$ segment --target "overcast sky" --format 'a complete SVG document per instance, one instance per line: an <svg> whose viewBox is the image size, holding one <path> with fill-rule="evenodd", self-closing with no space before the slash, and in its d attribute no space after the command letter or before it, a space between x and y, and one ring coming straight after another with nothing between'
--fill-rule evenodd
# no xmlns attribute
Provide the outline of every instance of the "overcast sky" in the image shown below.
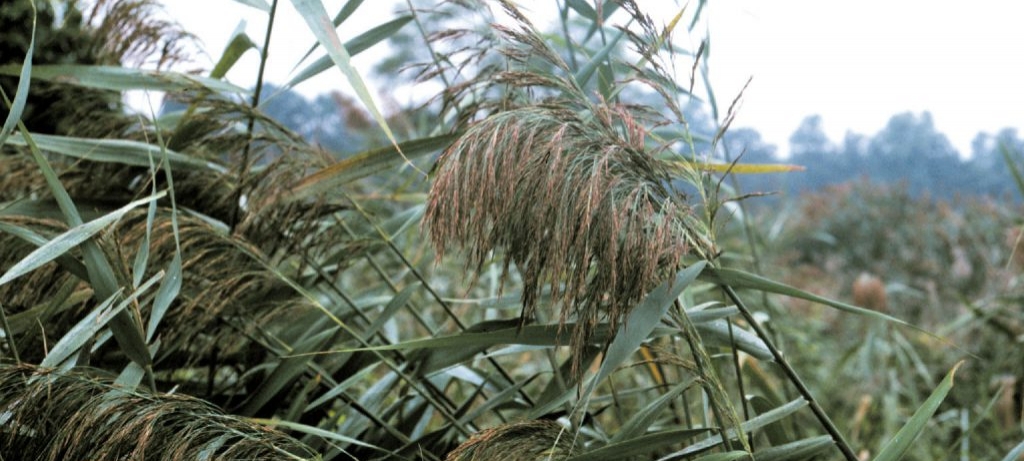
<svg viewBox="0 0 1024 461"><path fill-rule="evenodd" d="M720 103L726 107L750 76L754 77L734 126L754 127L783 153L788 150L788 138L806 115L820 114L833 142L841 142L847 130L873 136L894 113L931 111L936 125L965 156L970 150L970 140L980 131L994 132L1006 126L1024 127L1024 2L993 0L960 1L890 0L831 1L811 0L711 0L707 11L712 43L709 72ZM207 53L217 58L239 21L245 18L249 35L261 43L265 30L265 14L232 0L181 0L165 2L168 13L203 40ZM288 0L280 1L268 77L271 82L284 83L297 60L314 41ZM393 17L390 2L365 2L347 23L353 29L340 31L343 41ZM348 90L340 72L333 71L298 88L308 95L333 89ZM227 78L243 86L252 86L258 60L251 52ZM357 68L368 70L374 61L371 51L356 58ZM340 10L343 0L324 0L331 15ZM695 48L700 36L691 42L677 34L676 41ZM545 0L522 0L528 8ZM672 4L670 0L647 0L649 4ZM209 57L198 64L213 67Z"/></svg>

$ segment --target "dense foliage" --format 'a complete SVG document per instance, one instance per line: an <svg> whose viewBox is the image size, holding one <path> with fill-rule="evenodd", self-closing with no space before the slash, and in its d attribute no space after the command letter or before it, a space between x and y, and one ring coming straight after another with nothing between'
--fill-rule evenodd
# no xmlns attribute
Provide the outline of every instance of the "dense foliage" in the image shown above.
<svg viewBox="0 0 1024 461"><path fill-rule="evenodd" d="M705 44L705 2L673 9L674 17L656 21L634 1L556 2L551 31L509 1L412 2L387 22L360 30L347 18L364 4L350 0L331 18L316 0L291 1L320 40L291 83L248 91L222 79L239 56L265 47L240 31L212 71L200 76L167 70L189 39L172 23L153 19L150 0L20 1L1 11L12 45L0 54L5 122L0 141L0 455L4 459L130 459L667 460L936 459L948 456L1016 459L1021 432L1021 209L995 198L945 203L919 196L929 180L909 177L902 187L882 188L866 181L825 188L767 212L747 209L761 178L791 178L751 130L731 130L732 108L720 112L711 89L694 94L709 66L709 48L685 49L675 41L683 33ZM873 139L849 141L865 168L894 169L904 162L926 179L960 162L926 116L904 115ZM381 69L403 69L388 84L436 89L423 105L384 113L348 58L392 37L403 46ZM289 90L313 74L341 70L356 97L324 96L310 112ZM837 153L811 118L794 136L794 160L826 165ZM993 185L999 159L1017 156L1016 134L1004 132L975 143ZM156 114L126 114L121 91L164 90L168 103ZM266 14L269 26L282 3L245 1ZM74 110L49 101L83 102Z"/></svg>

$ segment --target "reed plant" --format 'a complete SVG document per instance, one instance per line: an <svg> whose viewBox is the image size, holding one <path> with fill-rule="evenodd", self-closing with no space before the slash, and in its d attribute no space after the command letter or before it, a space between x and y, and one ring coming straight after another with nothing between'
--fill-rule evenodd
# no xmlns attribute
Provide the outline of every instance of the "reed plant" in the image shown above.
<svg viewBox="0 0 1024 461"><path fill-rule="evenodd" d="M857 450L831 412L833 396L816 392L794 347L774 300L783 295L904 329L907 323L888 314L816 295L756 273L721 256L746 250L723 246L730 206L740 197L722 179L732 173L786 171L793 168L722 161L717 142L732 122L738 103L721 112L706 80L710 51L703 1L676 7L662 20L632 1L556 2L550 30L513 2L408 2L387 22L364 28L350 19L364 2L348 1L332 16L318 0L241 2L266 14L267 36L256 39L238 31L211 71L198 76L167 69L164 53L188 35L151 17L149 0L65 1L69 12L90 11L94 19L64 32L87 34L110 61L80 64L33 62L46 45L36 31L71 26L39 13L46 2L25 1L33 21L16 24L28 38L22 56L1 56L0 74L18 83L2 87L7 115L0 136L0 306L3 334L0 398L0 455L5 459L56 459L70 452L92 459L425 459L760 459L857 458ZM263 72L276 17L285 6L296 9L317 38L286 89L324 72L340 72L367 116L379 145L344 158L311 145L264 114ZM117 124L52 109L63 129L45 133L19 119L48 85L73 102L83 92L163 91L183 109L126 116L116 105L105 114ZM440 90L397 116L386 111L351 57L400 35L415 45L407 85ZM925 389L917 411L868 449L879 460L898 459L909 450L953 386L953 363ZM244 53L259 53L261 67L251 90L223 79ZM718 132L702 138L689 132L684 108L703 103L718 122ZM102 425L102 430L81 433L85 423ZM682 35L699 45L679 46Z"/></svg>

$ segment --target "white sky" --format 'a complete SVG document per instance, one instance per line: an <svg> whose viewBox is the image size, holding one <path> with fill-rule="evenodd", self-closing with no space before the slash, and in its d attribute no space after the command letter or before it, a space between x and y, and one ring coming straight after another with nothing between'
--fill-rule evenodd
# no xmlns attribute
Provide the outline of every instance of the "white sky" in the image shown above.
<svg viewBox="0 0 1024 461"><path fill-rule="evenodd" d="M774 1L732 0L714 2L721 7L713 11L711 72L721 94L736 93L746 75L755 76L736 123L755 127L770 141L782 147L805 115L821 113L827 131L834 142L840 142L847 130L874 135L894 113L931 111L938 130L947 135L963 156L970 153L970 142L979 131L995 132L1006 126L1024 127L1024 7L1023 2L990 0L963 1L873 0L843 1L785 0Z"/></svg>
<svg viewBox="0 0 1024 461"><path fill-rule="evenodd" d="M783 153L788 152L788 138L806 115L821 114L832 142L841 142L847 130L873 136L895 113L931 111L938 130L946 134L963 156L970 153L970 142L979 131L995 132L1006 126L1024 127L1024 23L1024 3L1004 0L949 1L945 0L869 0L845 1L797 0L710 0L707 12L711 31L710 73L723 112L749 76L753 78L734 126L752 126ZM210 69L241 18L247 21L246 31L256 42L263 42L266 14L232 0L166 0L166 11L188 30L200 36L210 57L197 63ZM289 73L314 40L288 0L280 0L267 75L270 82L287 82ZM339 32L344 41L392 17L391 1L365 2ZM307 95L337 89L348 92L348 86L338 71L332 71L297 88ZM227 78L243 87L253 85L258 59L251 51ZM368 69L374 62L373 49L354 59L358 69ZM341 8L343 0L323 0L331 16ZM528 7L545 0L519 0ZM686 38L677 34L677 42L687 46Z"/></svg>

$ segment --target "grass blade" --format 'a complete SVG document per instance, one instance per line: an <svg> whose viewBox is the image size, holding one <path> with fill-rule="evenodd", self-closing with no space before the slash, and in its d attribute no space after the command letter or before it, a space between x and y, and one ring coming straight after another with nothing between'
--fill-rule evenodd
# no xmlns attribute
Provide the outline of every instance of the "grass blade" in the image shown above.
<svg viewBox="0 0 1024 461"><path fill-rule="evenodd" d="M599 371L589 386L591 390L604 379L639 348L640 344L646 340L664 316L669 308L686 287L696 279L706 265L703 260L679 272L673 280L667 281L650 292L632 312L620 327L606 353Z"/></svg>
<svg viewBox="0 0 1024 461"><path fill-rule="evenodd" d="M106 299L90 313L69 330L47 354L40 364L41 367L49 367L54 368L59 367L91 340L99 331L120 315L123 310L164 276L162 272L153 276L127 297L114 305L120 292L115 293Z"/></svg>
<svg viewBox="0 0 1024 461"><path fill-rule="evenodd" d="M610 53L617 48L619 42L626 33L620 30L609 42L578 71L574 76L577 83L581 88L585 87L599 66L605 63Z"/></svg>
<svg viewBox="0 0 1024 461"><path fill-rule="evenodd" d="M97 243L91 240L85 240L82 244L82 252L89 280L97 300L104 300L113 297L121 291L114 269ZM152 358L149 354L141 324L133 316L131 311L122 311L110 320L110 328L122 349L129 358L144 367L151 376ZM21 133L29 147L29 151L35 161L69 226L74 227L82 225L83 221L72 199L61 183L57 175L28 132L23 123L19 122ZM143 203L160 197L156 194L136 202Z"/></svg>
<svg viewBox="0 0 1024 461"><path fill-rule="evenodd" d="M366 447L387 453L391 453L384 449L341 434L336 432L324 430L319 428L294 422L277 419L270 419L250 418L249 420L258 424L272 427L277 426L297 432L316 436L324 439L342 443Z"/></svg>
<svg viewBox="0 0 1024 461"><path fill-rule="evenodd" d="M735 288L750 289L789 296L814 302L829 306L845 312L862 315L913 328L914 326L900 319L882 313L826 298L750 273L735 269L709 268L699 276L702 280L719 285L727 285Z"/></svg>
<svg viewBox="0 0 1024 461"><path fill-rule="evenodd" d="M611 439L612 443L622 442L642 436L655 420L661 410L668 408L668 403L694 384L695 380L691 380L675 385L672 389L649 403L632 417Z"/></svg>
<svg viewBox="0 0 1024 461"><path fill-rule="evenodd" d="M341 42L320 0L292 0L293 5L307 23L311 31L346 78L359 98L400 154L403 154L394 135L383 115L377 107L371 94L363 79L351 63L351 56Z"/></svg>
<svg viewBox="0 0 1024 461"><path fill-rule="evenodd" d="M699 332L704 342L710 345L729 347L734 347L759 359L768 361L773 359L771 352L760 337L737 326L733 326L731 333L726 319L694 325L695 329Z"/></svg>
<svg viewBox="0 0 1024 461"><path fill-rule="evenodd" d="M304 178L294 186L287 200L297 200L325 192L359 179L398 165L410 159L434 153L449 146L458 137L456 133L425 138L417 139L400 143L397 150L395 146L388 146L363 152L336 163L318 171Z"/></svg>
<svg viewBox="0 0 1024 461"><path fill-rule="evenodd" d="M23 65L18 73L19 80L13 103L11 104L9 113L0 130L0 147L4 144L18 122L24 109L29 91L32 71L32 60L35 44L35 38L37 15L35 3L31 3L33 12L32 29L32 35Z"/></svg>
<svg viewBox="0 0 1024 461"><path fill-rule="evenodd" d="M380 314L367 329L363 331L363 339L369 341L371 337L377 333L385 324L393 319L396 312L407 304L416 290L420 289L422 284L417 282L406 286L389 301Z"/></svg>
<svg viewBox="0 0 1024 461"><path fill-rule="evenodd" d="M767 425L783 419L809 404L805 399L796 399L771 411L765 413L742 423L741 427L743 431L748 433L759 429ZM683 458L689 456L708 450L722 443L722 435L714 435L688 447L659 459L659 461L665 461ZM735 437L736 433L733 429L729 429L727 433L730 438Z"/></svg>
<svg viewBox="0 0 1024 461"><path fill-rule="evenodd" d="M431 349L449 349L453 351L474 348L484 349L498 345L520 345L553 347L567 345L571 337L571 333L568 329L574 327L574 323L567 323L560 328L558 324L530 325L518 329L519 319L485 321L470 327L464 332L451 335L405 341L400 343L376 346L333 350L332 353L373 351ZM611 333L608 323L602 323L594 327L595 332L590 344L601 344L610 337ZM676 329L659 327L652 330L649 337L659 337L677 333Z"/></svg>
<svg viewBox="0 0 1024 461"><path fill-rule="evenodd" d="M1024 453L1024 442L1021 443L1014 447L1007 455L1007 456L1002 459L1002 461L1018 461Z"/></svg>
<svg viewBox="0 0 1024 461"><path fill-rule="evenodd" d="M351 56L355 56L369 48L393 35L413 19L412 15L404 15L375 27L345 43L344 47L349 52ZM286 88L295 86L331 68L333 59L329 56L323 56L305 68L285 85Z"/></svg>
<svg viewBox="0 0 1024 461"><path fill-rule="evenodd" d="M118 314L118 309L112 307L116 297L109 297L101 303L67 332L49 351L40 364L40 367L57 368L82 347L104 327L112 316ZM121 304L122 309L128 304Z"/></svg>
<svg viewBox="0 0 1024 461"><path fill-rule="evenodd" d="M700 435L711 430L710 428L699 428L697 429L679 429L664 431L629 439L619 442L610 444L595 450L570 458L565 461L616 461L633 457L646 455L657 451L663 448L678 444L682 440Z"/></svg>
<svg viewBox="0 0 1024 461"><path fill-rule="evenodd" d="M37 329L40 324L46 324L54 316L60 313L65 312L87 301L91 296L91 292L87 290L76 290L80 280L73 278L68 278L58 287L53 290L50 298L42 303L8 317L9 323L7 331L9 337L13 335L20 335L33 329Z"/></svg>
<svg viewBox="0 0 1024 461"><path fill-rule="evenodd" d="M1012 153L1009 147L1002 142L999 147L1005 163L1011 174L1017 186L1020 193L1024 196L1024 176L1012 157Z"/></svg>
<svg viewBox="0 0 1024 461"><path fill-rule="evenodd" d="M597 21L597 14L594 8L584 0L569 0L565 3L572 9L585 18L595 22Z"/></svg>
<svg viewBox="0 0 1024 461"><path fill-rule="evenodd" d="M50 240L29 229L23 228L6 222L0 221L0 232L4 232L13 235L38 247L46 244ZM88 275L87 270L83 264L72 256L64 254L57 257L56 261L64 268L74 275L82 280L88 280Z"/></svg>
<svg viewBox="0 0 1024 461"><path fill-rule="evenodd" d="M368 366L350 376L344 381L338 384L307 405L302 411L305 413L324 405L337 398L350 388L366 378L372 373L375 372L377 367L373 366Z"/></svg>
<svg viewBox="0 0 1024 461"><path fill-rule="evenodd" d="M210 78L217 79L221 79L247 51L258 47L244 31L244 20L236 30L231 40L227 46L213 69L210 73Z"/></svg>
<svg viewBox="0 0 1024 461"><path fill-rule="evenodd" d="M146 376L146 370L136 362L132 361L124 368L115 380L113 384L121 388L133 391L137 390L142 381ZM158 339L150 345L149 352L151 356L155 355L162 342Z"/></svg>
<svg viewBox="0 0 1024 461"><path fill-rule="evenodd" d="M40 134L35 133L31 135L34 143L42 150L75 158L80 158L94 161L146 167L150 166L150 155L160 157L164 151L161 147L135 141L116 139L96 139ZM185 171L207 170L226 174L227 169L217 163L172 151L166 151L166 159L172 167ZM11 138L6 143L15 146L27 146L27 140Z"/></svg>
<svg viewBox="0 0 1024 461"><path fill-rule="evenodd" d="M144 237L137 250L132 269L132 286L137 287L142 281L149 263L150 251L150 245L152 237L152 229L157 207L155 200L148 205L147 210ZM153 185L155 193L155 181Z"/></svg>
<svg viewBox="0 0 1024 461"><path fill-rule="evenodd" d="M0 277L0 286L4 285L61 256L91 238L97 233L113 223L121 219L126 213L139 206L161 198L165 193L161 193L154 196L148 197L134 201L114 211L92 221L76 226L61 234L35 250L13 266Z"/></svg>
<svg viewBox="0 0 1024 461"><path fill-rule="evenodd" d="M91 88L119 91L138 90L167 91L200 90L231 93L249 93L245 89L229 83L214 79L166 71L157 71L111 66L65 65L43 65L33 66L32 77L41 80L62 83L68 83ZM0 75L19 75L17 65L2 65L0 69Z"/></svg>
<svg viewBox="0 0 1024 461"><path fill-rule="evenodd" d="M264 380L239 411L240 414L249 415L254 415L276 396L293 383L295 379L305 371L314 357L303 353L321 350L338 332L338 328L331 328L319 332L311 337L305 339L294 349L297 354L283 358Z"/></svg>
<svg viewBox="0 0 1024 461"><path fill-rule="evenodd" d="M265 12L269 13L270 9L270 5L264 0L234 0L241 4L246 5Z"/></svg>
<svg viewBox="0 0 1024 461"><path fill-rule="evenodd" d="M733 461L741 459L749 459L749 453L745 451L737 451L732 451L721 453L716 453L698 458L694 461Z"/></svg>
<svg viewBox="0 0 1024 461"><path fill-rule="evenodd" d="M180 252L175 252L174 258L166 270L166 276L162 282L154 298L147 329L146 330L146 341L147 343L153 340L157 327L169 308L174 299L176 298L180 290L182 282L182 264Z"/></svg>
<svg viewBox="0 0 1024 461"><path fill-rule="evenodd" d="M834 445L834 441L829 436L825 435L806 439L771 447L760 451L754 455L755 461L780 461L805 460L818 453Z"/></svg>
<svg viewBox="0 0 1024 461"><path fill-rule="evenodd" d="M337 28L361 6L364 0L348 0L342 7L332 20L332 24L334 28ZM295 67L291 72L295 71L301 63L305 61L319 46L319 42L315 42L306 52L298 62ZM349 48L348 48L354 57L355 53Z"/></svg>
<svg viewBox="0 0 1024 461"><path fill-rule="evenodd" d="M690 171L694 169L720 173L743 174L758 174L783 173L805 171L805 167L799 165L779 164L758 164L695 162L687 160L675 160L665 160L670 171L678 173Z"/></svg>
<svg viewBox="0 0 1024 461"><path fill-rule="evenodd" d="M960 361L952 368L943 380L910 419L882 449L873 461L895 461L901 459L912 443L922 431L954 385L955 373L964 362Z"/></svg>

